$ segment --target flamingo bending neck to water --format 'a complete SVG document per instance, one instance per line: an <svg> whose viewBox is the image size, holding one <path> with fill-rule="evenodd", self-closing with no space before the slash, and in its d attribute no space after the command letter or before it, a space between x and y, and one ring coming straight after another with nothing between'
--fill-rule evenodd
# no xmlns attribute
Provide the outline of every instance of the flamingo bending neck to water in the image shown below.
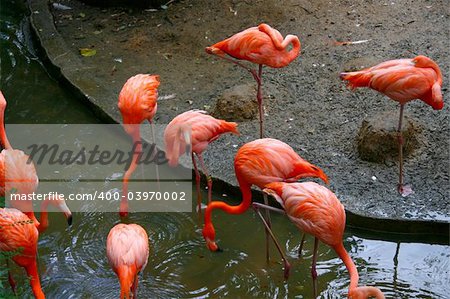
<svg viewBox="0 0 450 299"><path fill-rule="evenodd" d="M242 202L236 206L231 206L221 201L214 201L209 204L206 209L204 219L204 227L202 232L208 248L212 251L220 250L215 241L215 230L212 221L212 210L219 209L231 214L240 214L245 212L250 207L252 200L251 186L256 185L262 190L266 184L277 181L293 182L306 177L318 177L328 184L328 178L322 170L303 159L288 145L281 141L274 139L266 138L256 140L243 145L238 151L234 160L235 172L242 194ZM279 250L285 264L285 277L287 278L290 266L281 250ZM268 259L268 237L266 237L266 253Z"/></svg>
<svg viewBox="0 0 450 299"><path fill-rule="evenodd" d="M106 248L108 260L115 273L117 274L121 287L120 298L129 299L130 293L134 294L132 298L136 298L138 283L138 275L145 267L147 263L149 255L149 240L146 231L140 226L136 224L118 224L110 230L107 239Z"/></svg>
<svg viewBox="0 0 450 299"><path fill-rule="evenodd" d="M217 119L207 114L206 111L198 110L190 110L175 117L167 126L164 133L164 139L166 147L166 157L170 166L176 166L181 155L191 148L192 148L191 156L196 177L197 199L197 209L201 215L201 203L200 180L200 176L195 159L194 154L198 157L203 171L207 179L208 191L208 205L211 201L212 193L212 179L209 175L208 171L204 162L202 154L206 149L208 145L220 137L220 135L228 132L239 135L236 123Z"/></svg>
<svg viewBox="0 0 450 299"><path fill-rule="evenodd" d="M263 192L273 196L281 205L285 209L280 211L286 214L291 221L303 232L313 235L315 239L312 266L311 271L313 279L314 289L314 296L317 297L317 278L316 265L318 246L319 240L333 248L344 263L350 274L350 283L348 297L352 299L361 299L373 296L378 299L384 298L383 294L378 288L365 286L358 287L359 275L355 265L348 253L344 247L342 242L346 219L344 207L333 193L328 189L314 182L296 183L274 182L266 185ZM270 207L265 207L260 204L254 203L254 207L261 207L273 210L278 210Z"/></svg>
<svg viewBox="0 0 450 299"><path fill-rule="evenodd" d="M33 162L29 162L30 158L23 151L13 149L7 137L4 125L4 114L7 103L1 91L0 92L0 143L4 148L0 154L0 196L4 197L14 192L17 196L31 194L35 192L38 186L38 177ZM53 194L45 197L41 204L41 221L39 222L35 216L33 209L32 201L28 200L13 200L9 201L11 206L21 211L31 219L40 232L45 231L48 226L48 215L47 208L49 204L54 206L64 213L70 226L72 222L72 216L71 212L67 206L62 195Z"/></svg>
<svg viewBox="0 0 450 299"><path fill-rule="evenodd" d="M120 205L120 216L125 218L128 214L128 182L132 174L136 169L139 157L142 150L142 144L140 132L140 124L146 120L150 121L153 141L155 144L155 131L153 122L153 118L156 113L157 109L158 88L160 84L160 79L158 75L138 74L128 79L124 85L119 95L118 106L123 119L123 125L126 132L132 137L134 153L129 167L125 173L123 178L122 199ZM156 174L156 178L159 184L159 176L158 165L155 163ZM154 155L157 150L154 146Z"/></svg>

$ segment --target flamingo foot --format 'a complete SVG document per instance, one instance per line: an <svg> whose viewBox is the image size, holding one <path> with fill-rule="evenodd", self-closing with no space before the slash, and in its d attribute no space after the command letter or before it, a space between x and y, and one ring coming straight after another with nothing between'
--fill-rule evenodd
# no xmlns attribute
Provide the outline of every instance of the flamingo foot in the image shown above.
<svg viewBox="0 0 450 299"><path fill-rule="evenodd" d="M403 197L406 197L412 194L414 194L414 192L411 186L409 185L403 185L399 184L398 186L398 190L399 194Z"/></svg>
<svg viewBox="0 0 450 299"><path fill-rule="evenodd" d="M12 291L15 296L17 296L16 289L16 284L14 280L10 271L8 271L8 280L11 287Z"/></svg>
<svg viewBox="0 0 450 299"><path fill-rule="evenodd" d="M284 279L287 280L288 280L290 273L291 266L289 262L286 262L284 265Z"/></svg>

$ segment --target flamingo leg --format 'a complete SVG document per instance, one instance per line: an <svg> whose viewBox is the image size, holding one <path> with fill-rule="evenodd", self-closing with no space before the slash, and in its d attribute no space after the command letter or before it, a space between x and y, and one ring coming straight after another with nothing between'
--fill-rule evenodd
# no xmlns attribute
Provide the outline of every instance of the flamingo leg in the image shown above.
<svg viewBox="0 0 450 299"><path fill-rule="evenodd" d="M138 272L135 277L134 281L132 285L131 290L133 294L133 299L137 298L137 294L138 280Z"/></svg>
<svg viewBox="0 0 450 299"><path fill-rule="evenodd" d="M197 213L198 211L200 218L201 216L201 203L202 201L200 189L200 174L198 170L197 164L195 158L194 152L191 152L191 156L195 173L196 182L197 200Z"/></svg>
<svg viewBox="0 0 450 299"><path fill-rule="evenodd" d="M30 277L30 284L35 298L40 299L46 298L42 290L41 286L38 272L37 263L35 259L33 259L30 263L24 266L25 269L27 273L28 277Z"/></svg>
<svg viewBox="0 0 450 299"><path fill-rule="evenodd" d="M306 234L304 233L302 233L302 237L299 248L298 253L298 258L301 258L302 254L302 251L305 239Z"/></svg>
<svg viewBox="0 0 450 299"><path fill-rule="evenodd" d="M154 147L153 146L153 151L152 158L154 162L156 157L158 152L156 145L155 129L154 124L152 120L149 120L149 121L151 125L152 140ZM157 161L155 163L155 168L157 184L158 190L161 190L160 183L159 167Z"/></svg>
<svg viewBox="0 0 450 299"><path fill-rule="evenodd" d="M291 267L287 259L273 233L269 226L264 217L261 213L259 209L260 205L255 205L255 203L252 204L253 208L257 214L259 216L265 227L267 232L268 232L277 248L283 260L284 264L284 278L287 280L289 276L290 268Z"/></svg>
<svg viewBox="0 0 450 299"><path fill-rule="evenodd" d="M16 289L16 284L11 272L10 268L10 264L8 258L6 261L6 267L8 270L8 280L12 290L13 294L17 296Z"/></svg>
<svg viewBox="0 0 450 299"><path fill-rule="evenodd" d="M205 175L207 180L208 192L208 204L211 202L212 198L212 179L210 175L209 174L203 159L202 154L198 154L198 159L199 157L200 164Z"/></svg>
<svg viewBox="0 0 450 299"><path fill-rule="evenodd" d="M266 227L265 235L266 233L266 261L269 262L270 260L270 250L269 252L270 246L269 248L270 243L269 236L269 232ZM271 230L271 224L270 211L269 209L265 209L265 218L267 222L269 230L270 228ZM268 201L268 197L266 193L263 193L264 203L265 206L269 206Z"/></svg>
<svg viewBox="0 0 450 299"><path fill-rule="evenodd" d="M237 65L243 68L248 71L255 77L257 76L256 71L246 66L238 61L237 61L226 56L223 56L218 54L212 53L213 54L218 57L223 59L227 61Z"/></svg>
<svg viewBox="0 0 450 299"><path fill-rule="evenodd" d="M251 73L257 83L257 98L260 120L259 118L260 132L260 138L263 138L264 134L263 133L263 107L262 86L262 64L259 65L258 73L257 74L255 70L248 67L238 61L237 61L226 56L224 56L213 53L215 55L227 61L235 64L243 68Z"/></svg>
<svg viewBox="0 0 450 299"><path fill-rule="evenodd" d="M276 208L266 205L255 202L251 204L255 207L264 209L276 212L281 214L286 215L286 213L284 210ZM299 252L299 258L301 258L302 251L306 235L307 234L303 233L298 252Z"/></svg>
<svg viewBox="0 0 450 299"><path fill-rule="evenodd" d="M317 237L316 236L314 243L313 259L312 262L311 273L313 280L313 284L314 298L318 297L317 296L317 276L316 265L317 259L318 245L319 241Z"/></svg>
<svg viewBox="0 0 450 299"><path fill-rule="evenodd" d="M264 114L263 110L263 106L262 87L262 69L263 65L259 63L258 76L259 79L254 78L257 82L257 98L259 113L259 119L260 135L260 139L264 138L263 123Z"/></svg>
<svg viewBox="0 0 450 299"><path fill-rule="evenodd" d="M256 202L253 202L252 205L258 208L260 208L276 212L281 214L286 215L286 212L284 210L272 207L272 206L267 205Z"/></svg>
<svg viewBox="0 0 450 299"><path fill-rule="evenodd" d="M404 109L404 104L400 104L400 109L399 122L397 132L399 147L399 177L398 192L404 197L405 197L413 193L413 191L409 185L404 185L403 178L403 144L404 142L401 130L402 126L403 113Z"/></svg>

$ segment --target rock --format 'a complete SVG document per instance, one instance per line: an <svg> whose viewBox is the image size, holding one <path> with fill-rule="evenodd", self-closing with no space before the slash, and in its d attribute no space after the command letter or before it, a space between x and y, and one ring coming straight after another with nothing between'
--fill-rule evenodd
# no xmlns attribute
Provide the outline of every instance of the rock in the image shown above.
<svg viewBox="0 0 450 299"><path fill-rule="evenodd" d="M254 119L258 117L258 107L256 99L256 92L254 84L246 84L242 85L238 85L224 91L223 95L218 99L214 108L211 114L215 117L229 121L246 121Z"/></svg>
<svg viewBox="0 0 450 299"><path fill-rule="evenodd" d="M397 135L398 117L398 113L392 112L387 112L369 117L363 121L361 128L358 133L357 144L358 151L361 159L371 162L376 162L380 163L389 160L398 159L398 140ZM403 157L406 158L419 146L418 138L421 130L418 124L407 117L404 116L402 125L403 145Z"/></svg>

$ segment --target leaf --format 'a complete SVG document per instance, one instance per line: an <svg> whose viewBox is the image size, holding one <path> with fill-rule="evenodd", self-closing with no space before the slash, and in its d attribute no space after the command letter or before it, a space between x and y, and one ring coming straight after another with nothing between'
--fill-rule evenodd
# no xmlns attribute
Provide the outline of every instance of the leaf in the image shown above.
<svg viewBox="0 0 450 299"><path fill-rule="evenodd" d="M88 57L96 55L96 51L95 49L87 48L80 48L79 50L81 55L85 57Z"/></svg>

